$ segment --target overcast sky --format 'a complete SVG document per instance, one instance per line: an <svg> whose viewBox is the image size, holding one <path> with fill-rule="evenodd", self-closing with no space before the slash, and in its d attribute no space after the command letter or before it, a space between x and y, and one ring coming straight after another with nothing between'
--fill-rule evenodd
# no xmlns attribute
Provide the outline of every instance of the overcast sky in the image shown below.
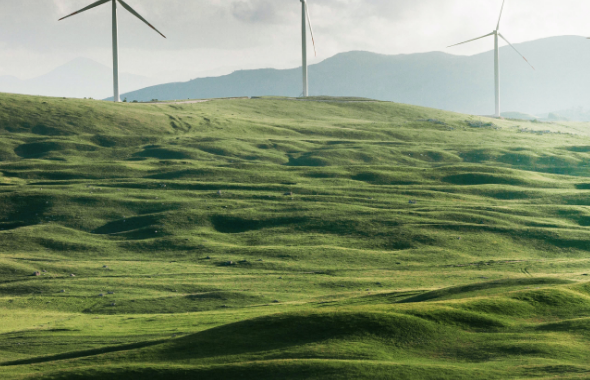
<svg viewBox="0 0 590 380"><path fill-rule="evenodd" d="M278 68L297 67L300 63L300 0L126 0L133 7L169 38L164 39L124 10L120 10L121 71L154 77L166 73L190 77L209 73L216 74L239 68L273 67ZM439 50L455 54L474 54L492 49L493 40L487 39L460 48L446 49L447 45L489 33L495 28L502 0L308 0L309 8L316 36L318 55L312 62L318 62L340 52L362 50L386 54L403 54ZM90 4L94 0L0 0L0 75L13 75L23 79L40 75L77 57L86 57L111 66L111 8L107 4L60 22L59 18ZM503 34L514 43L558 35L590 35L590 0L507 0L502 26Z"/></svg>

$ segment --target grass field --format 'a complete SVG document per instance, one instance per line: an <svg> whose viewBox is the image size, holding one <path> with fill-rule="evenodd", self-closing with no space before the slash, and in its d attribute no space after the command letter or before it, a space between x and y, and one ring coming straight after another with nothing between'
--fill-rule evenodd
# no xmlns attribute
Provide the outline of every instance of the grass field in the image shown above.
<svg viewBox="0 0 590 380"><path fill-rule="evenodd" d="M411 106L352 98L317 98L310 101L281 98L216 100L193 104L125 104L0 94L0 379L590 379L590 124L495 120Z"/></svg>

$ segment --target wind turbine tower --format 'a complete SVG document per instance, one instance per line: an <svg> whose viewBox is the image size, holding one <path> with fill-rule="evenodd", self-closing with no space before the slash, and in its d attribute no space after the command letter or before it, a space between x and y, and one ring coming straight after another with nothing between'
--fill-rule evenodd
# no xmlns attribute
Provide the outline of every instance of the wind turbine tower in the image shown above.
<svg viewBox="0 0 590 380"><path fill-rule="evenodd" d="M503 0L499 18L496 29L492 32L486 35L457 44L448 47L457 46L481 39L491 36L494 36L495 47L494 50L494 67L495 89L495 117L501 118L501 114L500 69L499 38L501 38L509 44L534 70L534 68L522 54L500 33L500 25L505 4L505 0Z"/></svg>
<svg viewBox="0 0 590 380"><path fill-rule="evenodd" d="M303 96L308 98L309 94L308 64L307 61L307 29L308 23L311 34L314 50L315 55L317 55L314 36L311 21L310 19L306 0L300 0L302 4L302 58L303 62L302 66L303 70Z"/></svg>
<svg viewBox="0 0 590 380"><path fill-rule="evenodd" d="M112 2L112 36L113 58L113 66L114 102L120 102L119 79L118 36L118 20L117 16L118 6L118 2L124 8L157 32L163 37L167 38L153 26L123 0L99 0L84 8L60 19L59 21L86 11L109 2Z"/></svg>

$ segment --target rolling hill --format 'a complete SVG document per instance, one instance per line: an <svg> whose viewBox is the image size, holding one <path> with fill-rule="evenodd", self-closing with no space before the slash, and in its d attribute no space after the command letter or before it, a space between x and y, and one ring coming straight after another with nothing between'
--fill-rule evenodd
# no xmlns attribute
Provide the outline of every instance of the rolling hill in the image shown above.
<svg viewBox="0 0 590 380"><path fill-rule="evenodd" d="M353 95L382 100L398 102L472 114L492 114L494 102L493 79L493 51L471 56L452 56L452 48L443 52L390 56L364 52L352 52L340 54L310 67L310 90L313 95L346 96ZM503 107L504 111L515 111L532 114L541 114L590 104L590 72L586 69L590 64L590 43L583 37L563 36L516 44L518 48L537 69L533 70L509 47L501 48ZM226 76L196 79L188 82L164 84L124 94L128 100L149 101L153 99L168 100L194 98L211 98L272 95L293 97L300 95L300 69L282 70L265 69L259 70L238 71Z"/></svg>
<svg viewBox="0 0 590 380"><path fill-rule="evenodd" d="M5 379L353 379L584 379L590 372L590 244L590 131L588 123L497 120L408 105L357 98L276 98L216 100L193 104L117 104L98 101L0 94L0 378Z"/></svg>

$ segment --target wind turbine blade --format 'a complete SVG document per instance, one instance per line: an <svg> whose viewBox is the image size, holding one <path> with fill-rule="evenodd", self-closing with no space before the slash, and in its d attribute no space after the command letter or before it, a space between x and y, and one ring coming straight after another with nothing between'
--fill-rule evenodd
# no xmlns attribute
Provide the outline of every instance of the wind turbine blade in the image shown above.
<svg viewBox="0 0 590 380"><path fill-rule="evenodd" d="M500 14L496 30L499 30L501 20L503 13L504 6L505 4L505 0L503 0L503 1Z"/></svg>
<svg viewBox="0 0 590 380"><path fill-rule="evenodd" d="M99 0L92 4L69 15L62 18L57 21L60 21L70 17L78 14L96 7L101 5L110 1L111 0Z"/></svg>
<svg viewBox="0 0 590 380"><path fill-rule="evenodd" d="M511 46L526 62L535 70L536 70L532 64L512 45L502 34L499 34L499 36Z"/></svg>
<svg viewBox="0 0 590 380"><path fill-rule="evenodd" d="M125 9L138 18L146 24L153 29L163 37L166 38L166 36L165 36L153 26L145 19L132 8L124 1L122 0L118 0Z"/></svg>
<svg viewBox="0 0 590 380"><path fill-rule="evenodd" d="M314 49L314 53L317 58L317 53L315 41L312 25L308 9L306 4L306 13L309 26L311 34Z"/></svg>
<svg viewBox="0 0 590 380"><path fill-rule="evenodd" d="M480 37L476 38L463 42L459 43L454 45L448 46L448 48L464 44L481 39L491 36L496 32L492 32L488 34Z"/></svg>

